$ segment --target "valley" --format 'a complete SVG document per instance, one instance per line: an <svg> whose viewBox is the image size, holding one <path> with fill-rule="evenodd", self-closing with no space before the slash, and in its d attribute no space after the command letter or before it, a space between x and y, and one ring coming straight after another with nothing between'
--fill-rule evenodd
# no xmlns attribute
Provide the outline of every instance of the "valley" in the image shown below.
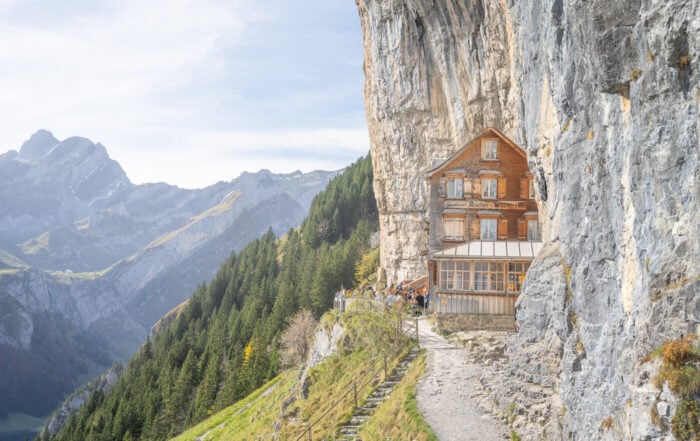
<svg viewBox="0 0 700 441"><path fill-rule="evenodd" d="M313 198L337 172L292 173L280 176L263 170L199 190L187 190L161 183L133 185L117 162L109 158L104 147L81 137L59 141L46 131L38 131L18 150L0 156L0 202L4 208L0 217L0 367L5 374L0 385L0 417L13 411L44 418L70 390L114 363L125 360L142 344L153 324L171 309L185 300L198 285L210 279L221 261L270 229L281 235L301 222Z"/></svg>

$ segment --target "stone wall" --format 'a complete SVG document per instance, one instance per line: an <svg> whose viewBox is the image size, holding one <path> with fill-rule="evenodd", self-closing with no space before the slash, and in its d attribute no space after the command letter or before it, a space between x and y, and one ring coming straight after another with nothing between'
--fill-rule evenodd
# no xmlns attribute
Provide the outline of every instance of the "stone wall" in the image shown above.
<svg viewBox="0 0 700 441"><path fill-rule="evenodd" d="M437 315L437 326L441 331L452 332L480 330L509 331L516 331L516 324L513 316L504 315L482 314L456 314L444 313Z"/></svg>
<svg viewBox="0 0 700 441"><path fill-rule="evenodd" d="M661 429L650 424L645 381L640 375L643 357L664 341L695 331L700 315L700 231L697 227L700 171L698 137L700 1L542 0L523 2L505 0L357 0L365 40L365 99L375 176L375 191L380 211L381 261L390 282L421 275L425 267L417 252L427 249L426 188L423 176L434 158L445 157L490 125L498 128L526 150L535 181L545 248L530 269L516 312L520 331L513 347L512 368L537 381L557 385L566 414L556 413L563 438L639 439L662 436ZM538 361L555 353L561 363L559 374L548 363L547 375L526 374ZM612 419L611 429L600 433L602 420Z"/></svg>

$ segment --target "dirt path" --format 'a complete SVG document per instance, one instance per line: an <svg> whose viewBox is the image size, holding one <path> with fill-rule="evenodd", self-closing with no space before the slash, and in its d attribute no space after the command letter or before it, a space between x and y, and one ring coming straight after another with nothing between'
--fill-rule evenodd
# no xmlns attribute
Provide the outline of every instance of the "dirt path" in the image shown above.
<svg viewBox="0 0 700 441"><path fill-rule="evenodd" d="M473 397L478 387L478 372L479 366L468 361L467 349L451 344L431 330L431 324L424 318L419 321L420 346L426 348L428 352L426 373L420 381L417 388L418 407L441 441L502 441L510 438L509 432L501 421L478 407Z"/></svg>

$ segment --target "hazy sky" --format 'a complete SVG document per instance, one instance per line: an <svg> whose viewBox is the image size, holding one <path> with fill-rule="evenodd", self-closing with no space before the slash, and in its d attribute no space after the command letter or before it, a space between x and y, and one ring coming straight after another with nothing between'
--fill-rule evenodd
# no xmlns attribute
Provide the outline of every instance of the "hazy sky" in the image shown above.
<svg viewBox="0 0 700 441"><path fill-rule="evenodd" d="M16 148L40 127L52 131L58 139L78 135L103 143L135 183L163 181L185 187L199 187L236 177L241 171L267 168L277 172L341 168L369 150L362 95L362 38L354 0L165 0L161 1L141 0L0 0L0 152Z"/></svg>

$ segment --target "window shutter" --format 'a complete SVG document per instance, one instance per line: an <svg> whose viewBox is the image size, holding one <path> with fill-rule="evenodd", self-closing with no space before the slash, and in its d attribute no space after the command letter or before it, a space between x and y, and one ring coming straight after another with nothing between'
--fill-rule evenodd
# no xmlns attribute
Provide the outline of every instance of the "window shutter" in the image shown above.
<svg viewBox="0 0 700 441"><path fill-rule="evenodd" d="M498 222L498 238L499 240L503 240L507 239L508 233L508 220L506 219L499 219Z"/></svg>
<svg viewBox="0 0 700 441"><path fill-rule="evenodd" d="M529 197L529 179L527 178L521 178L520 181L520 198L523 199L528 199Z"/></svg>
<svg viewBox="0 0 700 441"><path fill-rule="evenodd" d="M438 196L441 197L445 197L446 195L447 178L441 178L439 179L438 188Z"/></svg>
<svg viewBox="0 0 700 441"><path fill-rule="evenodd" d="M472 193L474 198L481 198L481 183L480 179L473 179L472 182Z"/></svg>
<svg viewBox="0 0 700 441"><path fill-rule="evenodd" d="M518 240L526 240L527 238L527 224L525 220L523 219L519 219L518 222Z"/></svg>
<svg viewBox="0 0 700 441"><path fill-rule="evenodd" d="M472 183L470 179L464 179L463 184L463 195L468 198L472 197Z"/></svg>
<svg viewBox="0 0 700 441"><path fill-rule="evenodd" d="M485 142L482 140L480 144L481 146L481 159L484 159L486 155L485 154Z"/></svg>
<svg viewBox="0 0 700 441"><path fill-rule="evenodd" d="M504 199L506 196L506 184L507 182L505 177L499 177L498 181L497 188L498 199Z"/></svg>
<svg viewBox="0 0 700 441"><path fill-rule="evenodd" d="M480 221L477 219L472 219L471 224L470 239L472 240L476 240L480 239Z"/></svg>

